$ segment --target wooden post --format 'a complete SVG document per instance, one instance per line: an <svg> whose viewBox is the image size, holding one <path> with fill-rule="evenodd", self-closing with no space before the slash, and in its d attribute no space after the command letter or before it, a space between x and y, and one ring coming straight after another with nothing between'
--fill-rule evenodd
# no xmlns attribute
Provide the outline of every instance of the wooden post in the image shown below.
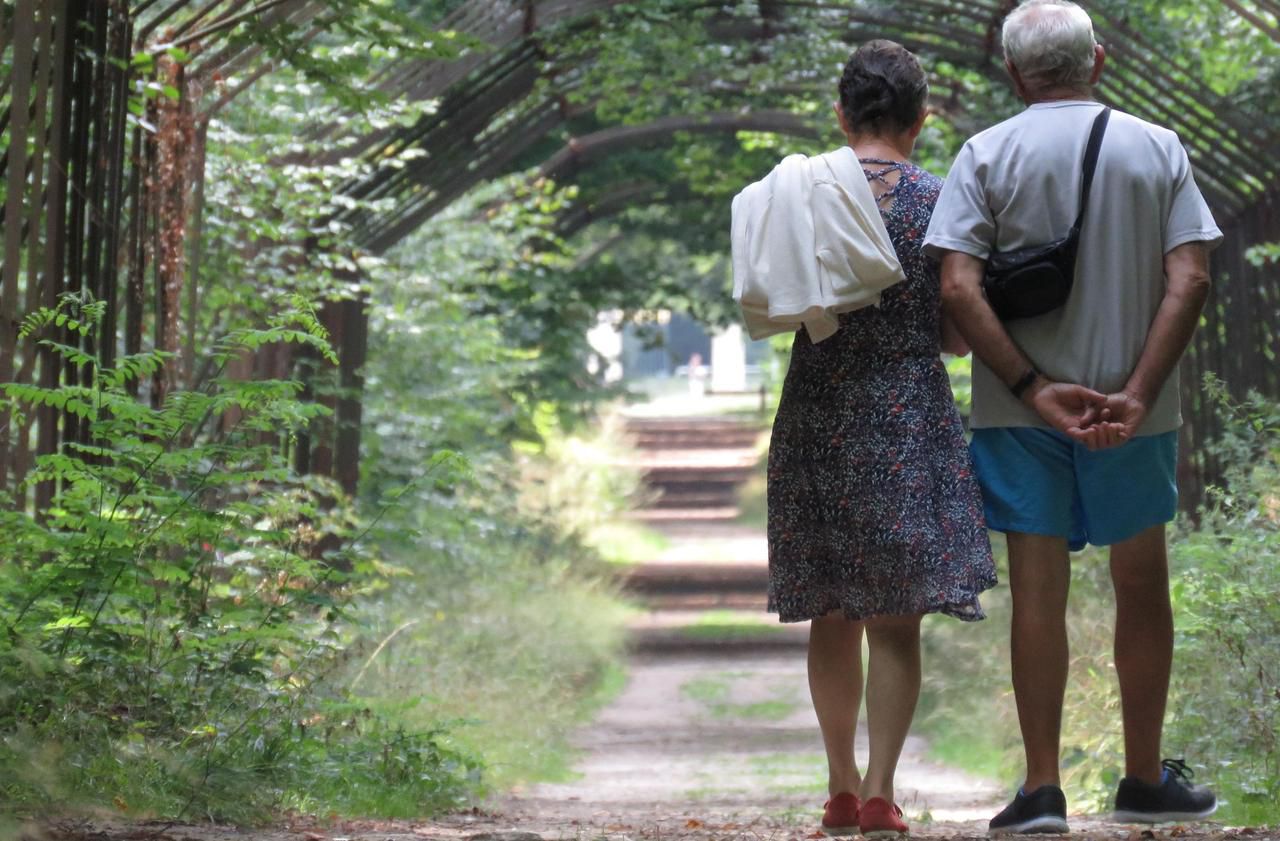
<svg viewBox="0 0 1280 841"><path fill-rule="evenodd" d="M10 138L4 221L4 258L0 273L0 383L12 380L15 367L16 350L18 282L20 272L24 225L24 206L27 193L27 147L29 103L31 92L31 73L35 35L35 3L31 0L19 0L15 12L13 27L14 66L11 75ZM10 444L9 413L0 406L0 492L7 488L10 469Z"/></svg>
<svg viewBox="0 0 1280 841"><path fill-rule="evenodd" d="M68 253L77 238L76 233L68 230L69 169L72 165L71 111L73 98L71 87L77 47L77 37L83 17L84 0L59 0L55 4L55 35L52 102L50 164L46 201L45 262L40 304L45 307L55 307L63 290ZM36 456L51 455L57 451L59 442L58 413L52 406L42 406L36 411L37 434ZM61 373L60 358L46 348L39 351L39 385L50 390L59 386ZM41 482L36 486L34 504L37 514L47 510L52 501L55 489L52 482Z"/></svg>
<svg viewBox="0 0 1280 841"><path fill-rule="evenodd" d="M365 294L357 299L344 300L340 304L342 327L341 344L339 348L339 395L336 418L337 424L333 475L347 494L353 497L357 494L360 475L360 445L362 414L363 384L362 370L367 358L368 336L368 302Z"/></svg>

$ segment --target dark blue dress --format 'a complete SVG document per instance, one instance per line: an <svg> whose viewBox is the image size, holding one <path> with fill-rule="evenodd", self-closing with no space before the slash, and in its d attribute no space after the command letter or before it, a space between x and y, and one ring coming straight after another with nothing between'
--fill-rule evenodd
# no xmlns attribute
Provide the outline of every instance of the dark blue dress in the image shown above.
<svg viewBox="0 0 1280 841"><path fill-rule="evenodd" d="M977 485L940 351L941 304L938 265L920 250L943 181L914 165L863 159L866 176L888 182L899 169L897 183L880 197L882 215L907 279L886 290L880 305L842 314L837 334L815 345L802 327L797 334L772 434L768 466L769 609L785 622L802 621L840 611L850 619L937 612L968 620L984 619L978 595L995 584L996 578Z"/></svg>

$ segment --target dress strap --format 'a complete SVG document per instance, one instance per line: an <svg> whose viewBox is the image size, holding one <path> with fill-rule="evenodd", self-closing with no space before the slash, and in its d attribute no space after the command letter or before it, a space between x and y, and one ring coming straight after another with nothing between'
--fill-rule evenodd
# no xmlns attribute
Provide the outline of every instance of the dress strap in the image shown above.
<svg viewBox="0 0 1280 841"><path fill-rule="evenodd" d="M859 162L863 165L863 171L869 181L879 181L887 188L876 197L877 204L893 199L902 181L901 177L905 162L888 160L876 158L859 158ZM899 178L891 184L886 177L889 173L899 171ZM881 167L873 171L864 165L872 164Z"/></svg>

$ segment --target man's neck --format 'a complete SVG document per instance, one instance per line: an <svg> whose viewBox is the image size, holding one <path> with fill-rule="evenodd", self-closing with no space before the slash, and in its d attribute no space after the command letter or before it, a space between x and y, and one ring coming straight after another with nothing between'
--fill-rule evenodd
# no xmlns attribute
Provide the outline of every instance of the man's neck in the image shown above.
<svg viewBox="0 0 1280 841"><path fill-rule="evenodd" d="M1032 91L1026 91L1023 96L1024 103L1029 106L1036 104L1065 101L1094 101L1093 91L1091 87L1077 88L1056 87Z"/></svg>

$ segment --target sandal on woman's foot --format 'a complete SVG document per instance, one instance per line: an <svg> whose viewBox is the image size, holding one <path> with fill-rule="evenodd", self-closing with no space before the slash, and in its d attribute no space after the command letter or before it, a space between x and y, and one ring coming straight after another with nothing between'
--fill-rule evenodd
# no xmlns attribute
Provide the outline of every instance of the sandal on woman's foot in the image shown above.
<svg viewBox="0 0 1280 841"><path fill-rule="evenodd" d="M856 794L845 792L835 795L824 804L824 814L822 820L822 832L830 836L848 836L857 835L859 831L860 802Z"/></svg>

